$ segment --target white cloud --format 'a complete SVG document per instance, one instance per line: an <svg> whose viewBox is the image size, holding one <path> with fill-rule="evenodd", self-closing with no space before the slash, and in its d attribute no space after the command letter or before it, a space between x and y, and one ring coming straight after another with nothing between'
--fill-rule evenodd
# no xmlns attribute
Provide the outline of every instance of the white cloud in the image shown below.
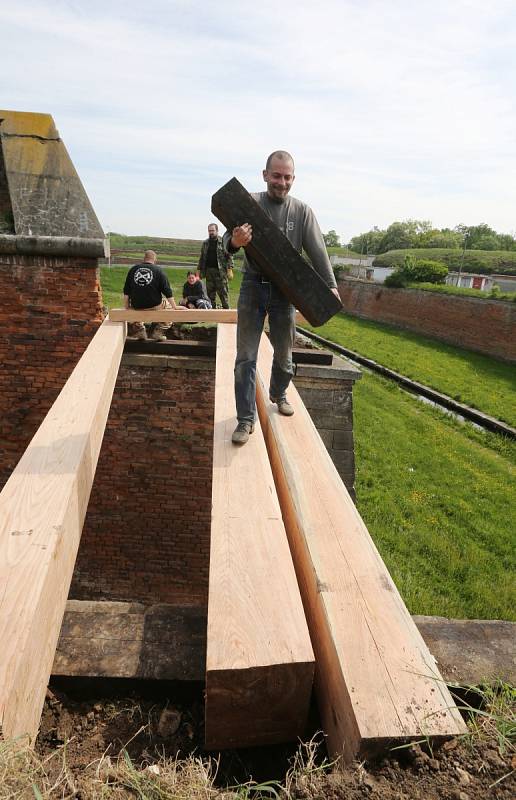
<svg viewBox="0 0 516 800"><path fill-rule="evenodd" d="M287 0L280 6L268 0L253 5L224 0L212 7L199 2L152 0L145 5L133 2L58 2L27 0L23 5L0 8L3 49L1 85L4 108L51 112L103 224L122 231L204 236L211 192L235 174L252 190L260 187L264 156L277 146L291 150L297 159L296 194L313 205L323 229L335 228L345 239L376 224L384 226L396 218L423 217L439 225L486 221L498 230L515 230L516 189L510 176L516 172L514 83L516 67L516 24L511 0L496 0L489 5L477 0L399 2L388 5L378 0L314 2Z"/></svg>

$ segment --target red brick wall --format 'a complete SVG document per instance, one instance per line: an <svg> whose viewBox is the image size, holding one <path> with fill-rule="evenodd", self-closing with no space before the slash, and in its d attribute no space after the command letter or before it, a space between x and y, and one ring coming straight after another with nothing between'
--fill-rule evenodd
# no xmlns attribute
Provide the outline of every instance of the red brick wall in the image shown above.
<svg viewBox="0 0 516 800"><path fill-rule="evenodd" d="M345 310L351 315L390 324L508 361L516 361L516 303L493 301L479 298L454 296L414 289L395 289L376 284L350 280L344 280L339 283L339 290Z"/></svg>
<svg viewBox="0 0 516 800"><path fill-rule="evenodd" d="M80 259L0 255L0 488L2 487L102 320L102 305L97 259Z"/></svg>
<svg viewBox="0 0 516 800"><path fill-rule="evenodd" d="M84 528L70 595L74 599L103 599L207 606L213 446L213 429L215 360L147 355L125 355L118 376Z"/></svg>

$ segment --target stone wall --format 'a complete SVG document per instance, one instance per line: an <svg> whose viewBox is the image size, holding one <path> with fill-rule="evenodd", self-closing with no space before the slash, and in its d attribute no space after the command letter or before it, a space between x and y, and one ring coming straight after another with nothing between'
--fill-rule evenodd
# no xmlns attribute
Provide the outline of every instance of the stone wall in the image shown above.
<svg viewBox="0 0 516 800"><path fill-rule="evenodd" d="M512 362L516 361L516 303L477 298L443 294L414 289L395 289L365 282L348 279L339 282L339 290L345 311L354 316L386 323L446 342Z"/></svg>
<svg viewBox="0 0 516 800"><path fill-rule="evenodd" d="M353 413L352 394L354 382L361 377L361 371L341 358L334 356L332 366L297 365L294 383L343 481L351 495L355 500L354 484L355 474L353 428Z"/></svg>
<svg viewBox="0 0 516 800"><path fill-rule="evenodd" d="M102 307L97 260L48 257L36 257L0 254L0 324L2 332L0 343L0 487L1 489L102 320Z"/></svg>

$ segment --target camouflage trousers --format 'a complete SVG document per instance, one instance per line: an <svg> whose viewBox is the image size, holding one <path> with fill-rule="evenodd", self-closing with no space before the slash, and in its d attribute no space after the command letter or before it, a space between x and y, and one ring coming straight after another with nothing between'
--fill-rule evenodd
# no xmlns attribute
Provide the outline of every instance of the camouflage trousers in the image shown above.
<svg viewBox="0 0 516 800"><path fill-rule="evenodd" d="M147 339L147 331L144 322L134 322L128 324L128 335L135 338L142 339ZM171 327L173 323L160 322L152 324L151 338L157 335L165 335L166 331ZM161 304L145 310L159 310L169 308L168 302L164 299L163 299Z"/></svg>
<svg viewBox="0 0 516 800"><path fill-rule="evenodd" d="M211 269L206 271L206 289L213 308L216 308L216 295L218 294L223 308L229 308L228 295L228 281L226 273L222 274L217 270Z"/></svg>

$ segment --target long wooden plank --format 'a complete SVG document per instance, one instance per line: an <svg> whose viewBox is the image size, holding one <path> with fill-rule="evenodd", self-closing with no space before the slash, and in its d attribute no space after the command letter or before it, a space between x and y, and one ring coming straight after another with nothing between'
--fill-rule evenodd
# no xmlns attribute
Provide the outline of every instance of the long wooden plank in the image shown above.
<svg viewBox="0 0 516 800"><path fill-rule="evenodd" d="M275 406L268 401L266 385L272 362L272 347L264 336L260 347L257 386L258 409L267 444L316 657L316 687L323 725L331 753L350 759L358 753L367 754L385 746L387 742L399 742L426 737L445 737L465 732L465 726L439 673L435 662L410 616L367 530L335 468L295 388L289 388L289 399L296 413L290 418L280 417Z"/></svg>
<svg viewBox="0 0 516 800"><path fill-rule="evenodd" d="M219 324L217 342L212 507L206 673L206 745L208 749L269 744L297 739L303 732L313 680L314 658L264 441L259 424L244 448L231 444L231 435L235 425L233 374L236 346L235 327Z"/></svg>
<svg viewBox="0 0 516 800"><path fill-rule="evenodd" d="M161 322L180 323L216 323L235 324L237 320L237 309L221 309L203 310L187 309L183 311L179 310L156 309L158 310L111 309L109 313L109 319L114 322L134 322L141 321L145 323ZM296 324L303 325L306 321L302 314L296 312Z"/></svg>
<svg viewBox="0 0 516 800"><path fill-rule="evenodd" d="M193 323L197 322L214 323L236 323L237 319L237 313L236 309L222 309L200 310L193 309L175 310L169 309L146 310L124 309L111 309L109 313L109 319L114 322L136 322L141 321L145 323L159 322L182 323Z"/></svg>
<svg viewBox="0 0 516 800"><path fill-rule="evenodd" d="M124 324L105 321L96 333L0 494L0 734L4 737L28 737L32 743L37 733L46 689L51 670L83 524L124 343L126 328Z"/></svg>
<svg viewBox="0 0 516 800"><path fill-rule="evenodd" d="M266 275L270 277L313 326L321 325L343 308L342 304L315 270L297 251L286 237L236 178L232 178L212 196L212 211L222 221L226 228L231 229L246 222L252 224L253 230L252 240L245 250L258 263Z"/></svg>

